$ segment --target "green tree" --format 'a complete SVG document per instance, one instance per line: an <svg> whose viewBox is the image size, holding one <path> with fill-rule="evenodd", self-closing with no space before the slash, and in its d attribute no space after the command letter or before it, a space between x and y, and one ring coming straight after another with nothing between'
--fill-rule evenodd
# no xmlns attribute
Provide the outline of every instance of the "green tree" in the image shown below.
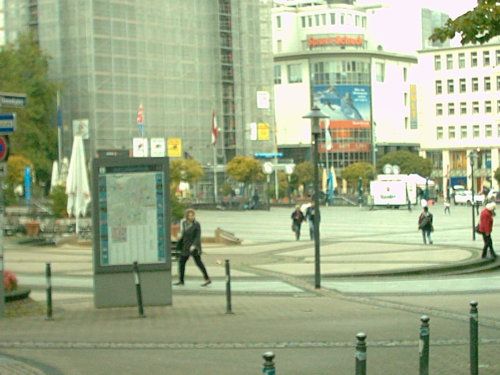
<svg viewBox="0 0 500 375"><path fill-rule="evenodd" d="M252 157L246 156L237 156L227 163L226 168L226 172L228 176L232 178L236 181L246 184L252 183L259 182L264 180L264 175L261 164L259 161Z"/></svg>
<svg viewBox="0 0 500 375"><path fill-rule="evenodd" d="M52 212L55 217L60 218L67 216L67 195L65 191L65 186L56 186L52 191L49 196L51 200L52 204L51 203Z"/></svg>
<svg viewBox="0 0 500 375"><path fill-rule="evenodd" d="M494 177L497 181L500 186L500 167L499 167L495 170Z"/></svg>
<svg viewBox="0 0 500 375"><path fill-rule="evenodd" d="M11 149L17 154L21 154L33 161L37 181L48 184L51 176L52 163L57 157L57 133L54 124L56 85L48 80L48 60L30 34L20 35L17 44L6 46L0 53L0 87L2 91L26 93L27 97L27 106L23 109L16 109L17 119L17 127L11 138ZM2 111L9 111L6 106Z"/></svg>
<svg viewBox="0 0 500 375"><path fill-rule="evenodd" d="M307 185L313 182L314 176L314 171L313 164L308 161L304 161L304 162L297 164L291 177L292 183L296 181L297 187L303 185L305 189Z"/></svg>
<svg viewBox="0 0 500 375"><path fill-rule="evenodd" d="M351 187L357 186L358 180L360 176L363 182L363 186L366 188L371 180L373 180L375 176L375 171L373 165L365 162L360 162L351 164L342 171L342 178L346 180Z"/></svg>
<svg viewBox="0 0 500 375"><path fill-rule="evenodd" d="M430 160L421 157L414 153L407 151L395 151L387 154L383 156L378 160L377 165L377 169L381 174L384 164L399 165L402 174L408 174L415 173L420 175L426 177L430 176L432 169L432 164Z"/></svg>
<svg viewBox="0 0 500 375"><path fill-rule="evenodd" d="M448 39L452 39L458 32L461 36L461 44L478 43L482 44L488 41L494 37L500 34L500 8L498 5L498 0L478 0L478 4L473 10L469 11L453 20L449 19L443 28L436 28L429 40L442 42Z"/></svg>
<svg viewBox="0 0 500 375"><path fill-rule="evenodd" d="M33 164L31 160L22 155L13 155L9 157L7 164L7 173L6 180L7 184L13 188L17 185L23 184L24 181L25 167L33 168Z"/></svg>
<svg viewBox="0 0 500 375"><path fill-rule="evenodd" d="M170 175L171 183L176 185L182 180L183 180L191 184L201 179L204 174L202 166L199 162L193 159L179 159L171 161L170 166Z"/></svg>

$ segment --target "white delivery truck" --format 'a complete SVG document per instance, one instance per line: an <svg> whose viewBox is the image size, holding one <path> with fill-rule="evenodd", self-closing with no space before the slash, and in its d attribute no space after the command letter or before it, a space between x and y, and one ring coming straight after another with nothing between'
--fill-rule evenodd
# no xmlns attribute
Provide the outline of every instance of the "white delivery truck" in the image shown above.
<svg viewBox="0 0 500 375"><path fill-rule="evenodd" d="M370 192L373 199L373 204L376 206L388 206L392 207L396 206L407 205L408 201L407 194L407 183L403 181L370 181Z"/></svg>

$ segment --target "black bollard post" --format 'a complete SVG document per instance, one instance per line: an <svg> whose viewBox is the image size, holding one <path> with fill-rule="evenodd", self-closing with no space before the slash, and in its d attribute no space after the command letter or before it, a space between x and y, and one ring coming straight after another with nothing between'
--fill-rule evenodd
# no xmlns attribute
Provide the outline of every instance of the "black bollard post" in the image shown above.
<svg viewBox="0 0 500 375"><path fill-rule="evenodd" d="M273 352L267 352L263 354L264 361L262 372L266 375L275 375L276 373L275 365L274 360L275 356Z"/></svg>
<svg viewBox="0 0 500 375"><path fill-rule="evenodd" d="M420 336L419 347L419 360L420 358L419 367L419 375L429 375L429 345L430 333L429 322L430 318L424 314L421 318Z"/></svg>
<svg viewBox="0 0 500 375"><path fill-rule="evenodd" d="M227 258L225 261L226 285L226 314L233 314L232 310L231 295L231 285L230 266L230 262Z"/></svg>
<svg viewBox="0 0 500 375"><path fill-rule="evenodd" d="M134 281L135 281L137 299L139 316L141 318L145 318L144 311L142 297L142 293L140 279L138 265L137 261L136 260L133 264Z"/></svg>
<svg viewBox="0 0 500 375"><path fill-rule="evenodd" d="M53 320L52 296L52 292L51 273L51 265L50 263L46 263L46 268L45 272L46 276L46 302L47 306L46 313L46 320Z"/></svg>
<svg viewBox="0 0 500 375"><path fill-rule="evenodd" d="M470 375L478 375L478 339L478 311L477 307L479 303L475 301L471 301L470 304L470 365Z"/></svg>
<svg viewBox="0 0 500 375"><path fill-rule="evenodd" d="M367 353L366 340L367 334L361 332L356 335L357 340L355 358L355 375L366 375L367 367Z"/></svg>

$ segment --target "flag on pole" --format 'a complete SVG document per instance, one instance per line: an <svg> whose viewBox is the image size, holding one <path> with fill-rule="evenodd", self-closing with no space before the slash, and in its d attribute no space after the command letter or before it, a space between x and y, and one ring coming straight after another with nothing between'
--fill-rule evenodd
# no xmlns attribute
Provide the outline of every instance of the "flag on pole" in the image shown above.
<svg viewBox="0 0 500 375"><path fill-rule="evenodd" d="M329 128L327 127L325 127L325 147L327 151L331 151L333 147L332 144L332 140Z"/></svg>
<svg viewBox="0 0 500 375"><path fill-rule="evenodd" d="M142 104L142 102L139 106L137 113L137 124L140 135L142 138L144 135L144 108Z"/></svg>
<svg viewBox="0 0 500 375"><path fill-rule="evenodd" d="M215 111L213 111L212 116L211 133L212 145L216 145L219 133L219 129L217 125L217 121Z"/></svg>

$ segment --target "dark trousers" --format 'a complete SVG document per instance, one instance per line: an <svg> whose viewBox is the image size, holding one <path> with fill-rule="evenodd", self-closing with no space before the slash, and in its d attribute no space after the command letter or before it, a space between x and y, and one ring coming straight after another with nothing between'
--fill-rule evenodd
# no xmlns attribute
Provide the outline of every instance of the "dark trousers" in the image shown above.
<svg viewBox="0 0 500 375"><path fill-rule="evenodd" d="M202 273L205 280L209 280L209 276L208 275L205 267L201 259L201 255L181 255L178 262L179 264L179 280L180 282L184 282L185 269L186 263L188 260L190 256L192 256L196 264Z"/></svg>
<svg viewBox="0 0 500 375"><path fill-rule="evenodd" d="M293 223L294 229L296 240L298 240L300 239L301 227L301 223L295 222Z"/></svg>
<svg viewBox="0 0 500 375"><path fill-rule="evenodd" d="M429 229L422 229L423 243L426 244L427 244L427 241L429 244L433 244L431 236L431 230Z"/></svg>
<svg viewBox="0 0 500 375"><path fill-rule="evenodd" d="M482 254L482 258L486 258L488 251L489 248L491 256L495 258L496 256L495 251L494 253L493 246L491 236L491 234L488 234L482 233L484 245Z"/></svg>

